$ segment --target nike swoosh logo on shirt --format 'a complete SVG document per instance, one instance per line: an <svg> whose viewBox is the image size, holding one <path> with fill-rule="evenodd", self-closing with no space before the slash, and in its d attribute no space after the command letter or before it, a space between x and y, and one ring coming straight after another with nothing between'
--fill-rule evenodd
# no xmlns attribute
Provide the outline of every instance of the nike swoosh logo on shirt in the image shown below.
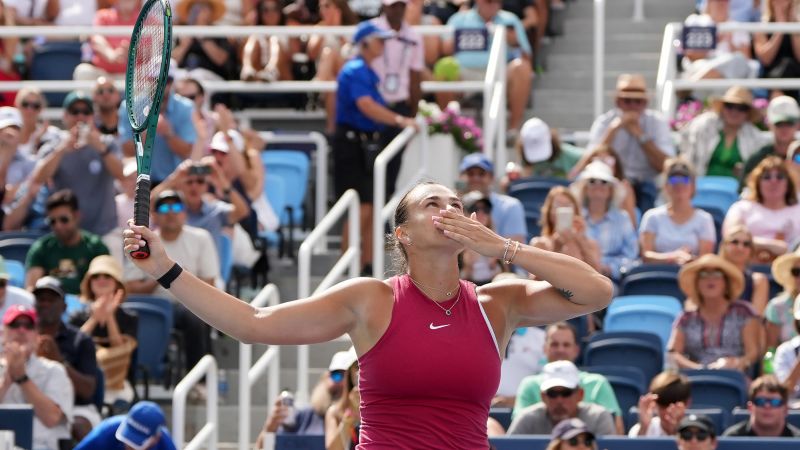
<svg viewBox="0 0 800 450"><path fill-rule="evenodd" d="M438 325L436 326L431 322L429 326L429 327L431 330L435 330L446 327L452 325L450 324Z"/></svg>

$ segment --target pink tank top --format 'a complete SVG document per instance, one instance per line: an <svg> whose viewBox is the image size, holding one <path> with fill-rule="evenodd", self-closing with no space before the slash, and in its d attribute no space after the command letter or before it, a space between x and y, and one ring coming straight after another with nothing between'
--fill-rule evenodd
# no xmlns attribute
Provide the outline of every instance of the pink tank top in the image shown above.
<svg viewBox="0 0 800 450"><path fill-rule="evenodd" d="M487 421L491 400L499 385L501 363L495 337L476 294L474 284L461 279L460 301L453 308L450 317L411 282L407 274L390 279L394 292L394 303L390 325L375 346L360 358L361 427L358 450L423 449L427 448L468 450L488 448ZM440 304L446 309L454 305L454 299Z"/></svg>

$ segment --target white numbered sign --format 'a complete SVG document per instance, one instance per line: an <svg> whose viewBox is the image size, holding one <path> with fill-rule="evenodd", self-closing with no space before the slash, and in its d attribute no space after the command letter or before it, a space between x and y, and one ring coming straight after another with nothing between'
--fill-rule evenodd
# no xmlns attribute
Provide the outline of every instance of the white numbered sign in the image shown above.
<svg viewBox="0 0 800 450"><path fill-rule="evenodd" d="M715 49L717 39L716 26L684 26L682 34L682 45L684 50L702 50L706 51Z"/></svg>
<svg viewBox="0 0 800 450"><path fill-rule="evenodd" d="M486 28L476 28L472 29L459 29L455 30L455 52L474 51L487 51L489 47L488 42L488 33Z"/></svg>

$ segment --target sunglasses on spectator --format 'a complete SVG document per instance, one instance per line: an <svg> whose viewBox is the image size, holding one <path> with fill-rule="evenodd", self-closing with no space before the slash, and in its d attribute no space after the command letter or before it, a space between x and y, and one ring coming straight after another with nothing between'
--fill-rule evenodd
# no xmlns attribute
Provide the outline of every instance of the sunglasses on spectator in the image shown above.
<svg viewBox="0 0 800 450"><path fill-rule="evenodd" d="M66 224L70 222L71 221L71 217L67 216L55 216L53 217L48 217L44 220L48 226L51 226L55 224Z"/></svg>
<svg viewBox="0 0 800 450"><path fill-rule="evenodd" d="M797 164L800 164L800 152L797 152L793 155L792 160L793 162Z"/></svg>
<svg viewBox="0 0 800 450"><path fill-rule="evenodd" d="M762 175L761 174L760 180L765 181L782 181L786 179L786 177L783 173L777 172L770 172Z"/></svg>
<svg viewBox="0 0 800 450"><path fill-rule="evenodd" d="M680 439L687 441L689 441L695 438L700 442L704 441L710 437L709 432L702 430L692 431L688 429L684 429L679 432Z"/></svg>
<svg viewBox="0 0 800 450"><path fill-rule="evenodd" d="M800 277L800 267L794 267L790 269L790 272L793 277Z"/></svg>
<svg viewBox="0 0 800 450"><path fill-rule="evenodd" d="M39 110L43 107L42 103L38 102L34 102L22 101L21 103L21 107L25 109L28 109Z"/></svg>
<svg viewBox="0 0 800 450"><path fill-rule="evenodd" d="M592 447L595 441L595 438L591 436L575 436L565 441L571 446L575 447L579 445L583 445L587 447Z"/></svg>
<svg viewBox="0 0 800 450"><path fill-rule="evenodd" d="M174 213L180 213L184 211L184 205L181 203L163 203L156 208L156 211L160 214L166 214L171 212Z"/></svg>
<svg viewBox="0 0 800 450"><path fill-rule="evenodd" d="M681 175L674 175L668 177L668 184L673 185L688 185L691 183L691 179L689 176Z"/></svg>
<svg viewBox="0 0 800 450"><path fill-rule="evenodd" d="M747 112L751 109L749 105L733 103L727 103L727 102L723 104L724 108L730 110L740 112Z"/></svg>
<svg viewBox="0 0 800 450"><path fill-rule="evenodd" d="M99 95L110 94L116 92L116 89L112 87L101 87L96 89L95 93Z"/></svg>
<svg viewBox="0 0 800 450"><path fill-rule="evenodd" d="M554 399L559 397L566 398L571 397L575 393L575 389L552 389L545 391L545 395L549 398Z"/></svg>
<svg viewBox="0 0 800 450"><path fill-rule="evenodd" d="M727 241L728 244L733 244L731 245L737 246L752 247L753 243L752 241L746 241L735 239Z"/></svg>
<svg viewBox="0 0 800 450"><path fill-rule="evenodd" d="M779 121L781 122L777 122L773 125L776 127L791 127L796 125L798 123L795 121Z"/></svg>
<svg viewBox="0 0 800 450"><path fill-rule="evenodd" d="M335 371L331 371L329 375L331 380L336 383L342 382L344 380L345 372L344 370L333 370Z"/></svg>
<svg viewBox="0 0 800 450"><path fill-rule="evenodd" d="M90 109L86 108L69 108L67 111L69 114L74 116L81 115L87 116L92 115L92 111Z"/></svg>
<svg viewBox="0 0 800 450"><path fill-rule="evenodd" d="M625 98L620 99L620 100L623 104L632 105L641 105L647 102L643 99Z"/></svg>
<svg viewBox="0 0 800 450"><path fill-rule="evenodd" d="M601 185L605 186L606 185L610 183L606 180L598 179L589 179L588 182L591 185Z"/></svg>
<svg viewBox="0 0 800 450"><path fill-rule="evenodd" d="M722 278L725 274L721 271L716 269L713 269L709 270L700 270L698 273L698 278L702 279L705 278Z"/></svg>
<svg viewBox="0 0 800 450"><path fill-rule="evenodd" d="M23 328L27 330L33 330L35 327L34 323L29 321L15 321L11 323L6 326L11 329L16 329Z"/></svg>
<svg viewBox="0 0 800 450"><path fill-rule="evenodd" d="M768 405L774 408L782 407L786 403L780 398L755 397L752 401L753 404L758 407L765 407Z"/></svg>

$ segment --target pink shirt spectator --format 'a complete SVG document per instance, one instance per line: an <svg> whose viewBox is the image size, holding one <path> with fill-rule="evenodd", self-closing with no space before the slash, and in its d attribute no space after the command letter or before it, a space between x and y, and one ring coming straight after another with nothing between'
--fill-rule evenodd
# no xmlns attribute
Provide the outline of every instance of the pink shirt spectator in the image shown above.
<svg viewBox="0 0 800 450"><path fill-rule="evenodd" d="M97 11L93 23L94 26L131 26L135 25L137 14L132 15L130 19L126 21L121 19L117 8L108 8ZM97 67L106 71L111 74L121 74L125 73L126 67L126 62L116 63L111 62L101 57L95 53L92 59L92 64ZM106 36L106 39L111 47L116 49L122 46L123 42L129 42L129 36Z"/></svg>
<svg viewBox="0 0 800 450"><path fill-rule="evenodd" d="M781 239L790 245L800 239L800 204L791 205L779 210L768 209L759 203L749 200L740 200L733 204L727 212L723 226L723 231L737 224L743 224L749 229L753 236L772 239Z"/></svg>
<svg viewBox="0 0 800 450"><path fill-rule="evenodd" d="M408 24L404 21L401 29L394 38L386 40L383 56L374 60L371 65L372 69L377 73L380 79L379 91L387 103L393 103L408 100L410 96L410 70L422 72L425 68L424 61L424 50L422 38L408 26ZM379 28L387 30L391 29L385 17L381 16L371 20Z"/></svg>

